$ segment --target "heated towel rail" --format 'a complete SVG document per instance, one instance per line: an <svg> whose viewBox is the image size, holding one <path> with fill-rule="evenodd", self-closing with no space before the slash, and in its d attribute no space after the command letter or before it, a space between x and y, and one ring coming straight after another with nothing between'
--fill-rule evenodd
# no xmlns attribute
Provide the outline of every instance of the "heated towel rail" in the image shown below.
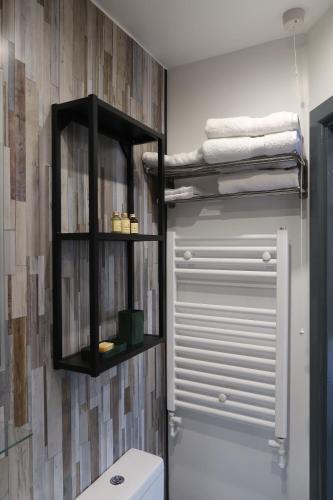
<svg viewBox="0 0 333 500"><path fill-rule="evenodd" d="M245 235L234 238L209 240L178 237L173 232L169 232L167 241L168 297L167 313L168 321L168 346L167 351L168 389L167 400L171 436L175 436L181 419L177 410L184 409L238 422L261 426L274 432L274 437L268 444L278 450L279 466L284 469L286 462L285 441L287 437L288 395L289 293L289 247L287 229L281 228L276 234L264 235ZM248 290L241 300L227 303L212 304L204 301L205 294L201 294L199 300L188 300L189 294L178 292L182 286L191 291L209 286L208 290L221 286L233 289L233 297L237 299L237 289ZM271 296L270 307L263 307L263 296ZM250 305L245 298L250 292L251 298Z"/></svg>

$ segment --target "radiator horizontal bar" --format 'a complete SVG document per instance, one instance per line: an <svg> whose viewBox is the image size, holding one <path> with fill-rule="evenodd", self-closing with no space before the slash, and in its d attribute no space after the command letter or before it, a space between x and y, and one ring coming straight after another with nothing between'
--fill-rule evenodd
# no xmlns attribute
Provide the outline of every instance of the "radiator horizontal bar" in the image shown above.
<svg viewBox="0 0 333 500"><path fill-rule="evenodd" d="M190 377L198 377L206 379L212 380L216 382L228 383L242 386L250 388L253 390L260 390L269 391L274 394L275 390L275 384L272 384L245 379L233 377L206 372L202 372L189 369L185 368L175 367L175 372L181 376Z"/></svg>
<svg viewBox="0 0 333 500"><path fill-rule="evenodd" d="M249 314L258 314L274 316L276 315L276 309L258 308L247 307L239 306L232 306L208 304L202 303L198 303L184 302L176 301L175 304L176 307L190 308L211 310L231 312L237 312Z"/></svg>
<svg viewBox="0 0 333 500"><path fill-rule="evenodd" d="M199 287L202 286L216 287L221 288L219 287L227 288L225 287L238 288L252 288L259 289L257 288L264 289L275 290L276 286L275 282L259 282L253 283L249 282L225 281L218 281L213 279L209 280L210 279L204 279L206 280L200 279L196 280L192 278L180 275L177 279L177 282L182 284L194 286L195 285Z"/></svg>
<svg viewBox="0 0 333 500"><path fill-rule="evenodd" d="M274 341L277 335L273 334L270 334L254 332L247 332L249 331L223 329L211 327L193 325L181 324L175 323L174 326L175 330L181 331L179 330L194 332L201 332L211 334L218 334L230 336L241 337L248 339L252 339L257 340L255 339L270 341Z"/></svg>
<svg viewBox="0 0 333 500"><path fill-rule="evenodd" d="M217 241L250 240L276 240L277 238L277 234L245 234L243 235L226 237L210 238L206 238L210 241ZM202 237L199 238L195 237L176 236L174 240L184 240L195 241L197 240L202 241Z"/></svg>
<svg viewBox="0 0 333 500"><path fill-rule="evenodd" d="M238 349L259 351L261 352L274 354L277 350L273 347L267 346L263 346L252 344L247 344L236 342L232 342L212 339L208 339L195 337L187 335L176 335L175 338L186 342L197 343L202 343L213 346L222 347L228 347Z"/></svg>
<svg viewBox="0 0 333 500"><path fill-rule="evenodd" d="M200 390L216 392L218 394L223 393L227 396L231 395L233 396L242 398L250 400L258 401L271 404L275 404L275 397L261 394L256 394L252 392L248 392L236 389L225 387L207 384L204 383L176 378L175 380L175 384L178 385Z"/></svg>
<svg viewBox="0 0 333 500"><path fill-rule="evenodd" d="M187 365L196 365L202 368L208 368L232 372L236 372L240 374L244 374L269 379L275 380L275 372L273 372L251 368L237 366L200 360L187 358L177 355L175 357L175 362Z"/></svg>
<svg viewBox="0 0 333 500"><path fill-rule="evenodd" d="M183 257L176 257L175 260L176 263L199 264L203 263L204 264L213 264L215 263L220 264L253 265L271 266L275 266L278 261L275 259L271 259L266 262L261 259L255 258L251 259L247 258L226 258L204 257L191 257L190 259L186 259Z"/></svg>
<svg viewBox="0 0 333 500"><path fill-rule="evenodd" d="M248 271L230 270L208 269L198 269L180 268L176 268L174 273L181 274L185 274L204 275L213 274L219 276L230 276L247 277L276 278L276 272L270 271Z"/></svg>
<svg viewBox="0 0 333 500"><path fill-rule="evenodd" d="M276 253L276 246L179 246L175 248L176 252L192 251L207 252L263 252L267 251Z"/></svg>
<svg viewBox="0 0 333 500"><path fill-rule="evenodd" d="M179 408L183 408L192 410L207 414L219 416L232 420L237 421L244 422L261 426L268 428L275 428L275 423L270 421L245 415L241 415L234 413L229 412L222 410L212 408L208 408L203 406L191 403L180 401L176 401L175 405Z"/></svg>
<svg viewBox="0 0 333 500"><path fill-rule="evenodd" d="M196 348L180 346L175 346L175 351L197 356L197 355L201 355L210 357L214 357L222 359L227 359L231 361L236 361L248 363L254 363L267 365L275 368L275 359L270 359L251 356L235 354L231 353L225 353L207 350L207 349Z"/></svg>
<svg viewBox="0 0 333 500"><path fill-rule="evenodd" d="M258 413L270 417L274 417L276 410L260 406L243 403L239 402L231 401L227 399L223 402L220 402L217 397L209 396L204 395L185 390L175 389L176 396L184 397L188 397L196 400L203 403L212 403L219 404L224 408L228 409L228 408L242 411L246 411Z"/></svg>
<svg viewBox="0 0 333 500"><path fill-rule="evenodd" d="M226 323L244 325L258 327L272 328L275 329L276 327L276 322L272 322L266 321L256 320L240 318L225 317L194 314L177 312L176 311L175 316L177 318L189 319L197 321L201 320L204 321L218 323Z"/></svg>

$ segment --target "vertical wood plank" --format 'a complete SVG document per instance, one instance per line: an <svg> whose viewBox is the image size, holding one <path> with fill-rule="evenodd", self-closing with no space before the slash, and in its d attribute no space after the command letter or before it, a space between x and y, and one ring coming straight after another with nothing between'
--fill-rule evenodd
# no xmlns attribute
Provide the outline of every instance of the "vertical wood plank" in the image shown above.
<svg viewBox="0 0 333 500"><path fill-rule="evenodd" d="M26 318L20 318L12 320L13 349L14 377L14 421L16 426L24 425L27 421L27 384L26 361Z"/></svg>

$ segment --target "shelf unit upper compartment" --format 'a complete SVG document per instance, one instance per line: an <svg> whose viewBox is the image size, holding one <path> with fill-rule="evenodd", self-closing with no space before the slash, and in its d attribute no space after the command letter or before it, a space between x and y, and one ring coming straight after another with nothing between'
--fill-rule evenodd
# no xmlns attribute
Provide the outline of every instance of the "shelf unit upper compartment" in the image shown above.
<svg viewBox="0 0 333 500"><path fill-rule="evenodd" d="M52 185L53 207L52 217L53 231L53 353L54 367L97 376L104 371L165 341L165 219L164 196L165 181L164 172L164 136L99 99L94 94L84 98L52 106ZM100 146L102 140L108 142L108 138L119 143L123 154L115 159L108 160L111 169L124 168L122 195L127 202L127 212L134 213L134 173L133 146L157 141L159 162L158 175L156 179L157 217L157 234L127 234L111 233L107 227L105 233L100 226L99 201L99 167L102 154ZM100 306L103 301L103 285L108 278L107 294L116 286L121 298L112 314L116 319L117 311L125 308L134 309L136 304L134 286L136 273L142 273L141 267L136 264L135 258L141 247L134 242L149 242L157 248L151 255L157 255L156 290L156 324L146 332L144 343L107 359L100 357L98 345L99 341L115 335L117 331L114 325L108 329L110 321L103 316ZM61 161L61 136L67 134L66 126L72 127L84 130L84 142L87 163L84 172L88 195L86 199L88 230L75 232L75 224L68 231L62 230L62 213L66 213L66 206L62 204ZM84 333L74 343L72 335L66 336L67 332L76 334L76 330L71 329L67 319L73 316L70 309L80 302L84 307ZM120 255L124 262L121 272L121 280L117 279L115 269L119 272L117 265L110 264L106 274L103 270L103 265L114 260L105 257L105 251ZM82 256L82 264L71 264L69 254L72 250ZM85 281L64 287L62 279L71 279L80 275ZM67 301L64 292L68 288L82 294ZM83 359L80 350L88 345L90 346L90 359ZM77 153L79 146L74 137L71 153ZM66 264L61 263L63 254ZM67 275L63 277L63 269ZM63 317L66 323L64 328ZM81 320L76 323L81 325Z"/></svg>
<svg viewBox="0 0 333 500"><path fill-rule="evenodd" d="M54 108L59 115L59 118L62 128L66 127L70 122L76 122L87 127L89 126L92 99L96 104L96 113L98 132L102 134L117 140L122 143L136 145L157 141L164 138L162 134L147 126L135 119L127 115L111 105L103 101L96 96L92 94L86 97L54 105Z"/></svg>

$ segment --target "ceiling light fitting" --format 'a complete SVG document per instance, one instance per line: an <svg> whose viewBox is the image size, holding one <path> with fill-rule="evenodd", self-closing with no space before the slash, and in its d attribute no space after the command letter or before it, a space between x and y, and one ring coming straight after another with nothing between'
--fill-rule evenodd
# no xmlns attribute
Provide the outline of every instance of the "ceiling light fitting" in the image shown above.
<svg viewBox="0 0 333 500"><path fill-rule="evenodd" d="M304 23L305 11L303 8L294 8L287 10L283 15L283 25L286 31L291 32L299 32L301 29Z"/></svg>

